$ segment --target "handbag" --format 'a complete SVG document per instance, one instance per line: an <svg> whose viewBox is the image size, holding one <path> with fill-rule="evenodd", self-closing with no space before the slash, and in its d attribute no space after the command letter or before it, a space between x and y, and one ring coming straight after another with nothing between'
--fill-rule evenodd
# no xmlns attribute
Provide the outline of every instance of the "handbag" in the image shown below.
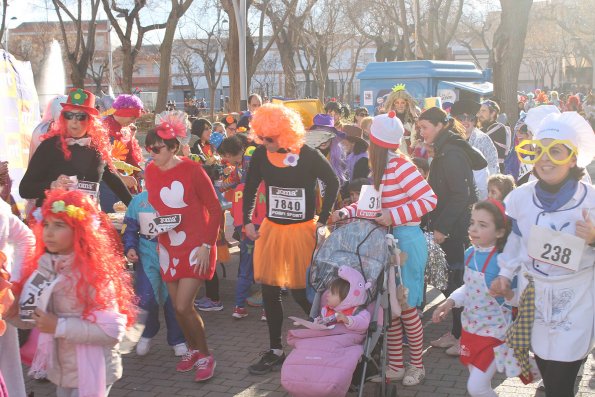
<svg viewBox="0 0 595 397"><path fill-rule="evenodd" d="M425 269L425 283L433 286L439 290L443 291L447 289L448 279L448 270L446 256L440 245L436 243L432 232L424 232L425 237L428 249L428 257Z"/></svg>

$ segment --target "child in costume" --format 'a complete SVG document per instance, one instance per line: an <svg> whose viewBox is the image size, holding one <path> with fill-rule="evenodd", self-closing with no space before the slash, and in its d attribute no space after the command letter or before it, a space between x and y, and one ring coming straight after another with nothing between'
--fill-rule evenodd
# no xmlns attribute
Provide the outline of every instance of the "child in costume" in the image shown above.
<svg viewBox="0 0 595 397"><path fill-rule="evenodd" d="M402 270L403 285L409 290L407 302L409 307L401 312L401 316L393 319L388 331L388 363L387 378L391 380L401 380L406 387L419 384L425 376L425 369L422 361L423 329L416 307L422 303L424 287L424 272L428 254L427 243L420 227L421 217L434 209L438 200L428 183L409 159L396 151L400 146L405 128L393 110L388 113L375 116L371 127L370 144L370 158L373 186L375 191L374 196L366 199L373 199L373 203L380 211L374 220L384 226L393 226L393 236L399 240L399 248L406 253L408 258ZM343 218L356 216L359 204L367 207L369 203L363 203L360 194L360 201L333 213L333 222ZM411 358L410 366L406 368L403 359L403 327L408 339Z"/></svg>
<svg viewBox="0 0 595 397"><path fill-rule="evenodd" d="M223 192L230 192L232 197L231 214L234 220L235 235L240 238L240 259L236 289L236 303L232 316L239 319L247 316L246 302L251 286L254 282L253 257L254 241L247 237L243 230L243 194L246 177L255 146L250 144L238 134L232 137L225 138L221 143L218 150L221 155L230 165L233 169L223 181L220 187ZM252 220L255 227L259 227L266 214L266 198L263 183L258 187L256 205Z"/></svg>
<svg viewBox="0 0 595 397"><path fill-rule="evenodd" d="M499 274L498 255L504 246L510 227L502 204L493 198L473 205L469 233L472 244L465 252L465 284L456 290L434 311L432 319L436 323L441 321L453 307L465 307L462 313L461 362L469 368L467 390L472 397L498 396L491 386L491 381L497 370L511 376L520 375L520 370L514 359L512 351L504 342L506 332L512 320L511 304L514 294L511 290L506 299L492 297L489 292L489 287L493 279Z"/></svg>
<svg viewBox="0 0 595 397"><path fill-rule="evenodd" d="M127 327L135 322L134 297L131 282L124 269L124 258L107 216L98 210L96 205L84 192L55 189L46 193L46 199L41 209L34 214L37 221L33 228L38 239L36 251L26 263L21 284L18 288L21 320L33 322L40 332L38 346L30 373L37 377L47 374L47 378L57 385L57 396L107 396L111 387L123 374L119 346Z"/></svg>
<svg viewBox="0 0 595 397"><path fill-rule="evenodd" d="M506 196L516 187L514 179L511 175L497 174L491 175L488 179L487 187L488 189L488 198L503 202Z"/></svg>
<svg viewBox="0 0 595 397"><path fill-rule="evenodd" d="M360 306L366 302L366 291L371 286L369 282L366 283L361 273L350 267L343 265L338 269L338 278L332 281L326 292L326 305L321 308L321 316L314 319L314 322L329 325L333 325L339 323L344 324L346 328L356 331L363 331L367 330L370 320L370 313L365 309L360 310Z"/></svg>
<svg viewBox="0 0 595 397"><path fill-rule="evenodd" d="M146 355L149 351L152 338L158 333L160 327L159 318L159 307L163 306L164 314L167 327L167 343L173 347L176 356L183 356L187 351L184 337L176 319L175 314L166 286L161 277L157 245L157 235L153 221L157 215L154 209L148 201L148 193L144 191L134 197L127 209L124 219L125 227L123 233L124 252L129 262L136 264L135 289L139 300L138 304L140 308L148 312L144 331L136 347L137 355Z"/></svg>

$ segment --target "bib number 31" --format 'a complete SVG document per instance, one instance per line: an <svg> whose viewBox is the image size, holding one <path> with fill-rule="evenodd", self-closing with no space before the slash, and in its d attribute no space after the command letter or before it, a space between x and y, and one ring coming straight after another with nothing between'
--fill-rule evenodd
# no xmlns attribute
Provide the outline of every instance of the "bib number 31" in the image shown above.
<svg viewBox="0 0 595 397"><path fill-rule="evenodd" d="M528 247L529 256L536 260L575 271L579 268L585 245L585 240L567 233L557 231L544 227L533 225L531 229Z"/></svg>

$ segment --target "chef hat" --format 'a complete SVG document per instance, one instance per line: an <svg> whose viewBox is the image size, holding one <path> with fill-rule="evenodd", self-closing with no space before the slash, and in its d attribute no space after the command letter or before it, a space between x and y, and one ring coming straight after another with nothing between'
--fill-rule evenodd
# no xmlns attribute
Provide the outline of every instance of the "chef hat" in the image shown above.
<svg viewBox="0 0 595 397"><path fill-rule="evenodd" d="M560 114L559 109L554 105L542 105L537 107L531 108L527 113L525 119L525 123L527 126L530 133L534 135L543 119L550 114Z"/></svg>
<svg viewBox="0 0 595 397"><path fill-rule="evenodd" d="M595 136L592 128L588 122L580 115L576 112L566 112L562 113L552 113L546 116L536 129L535 140L549 139L568 140L574 145L578 152L577 157L577 166L584 167L591 163L595 155Z"/></svg>

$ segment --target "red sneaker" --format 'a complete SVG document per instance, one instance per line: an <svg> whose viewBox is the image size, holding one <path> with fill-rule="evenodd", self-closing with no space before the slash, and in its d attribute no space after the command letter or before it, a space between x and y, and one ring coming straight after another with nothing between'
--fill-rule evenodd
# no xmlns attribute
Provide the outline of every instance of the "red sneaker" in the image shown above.
<svg viewBox="0 0 595 397"><path fill-rule="evenodd" d="M232 316L233 317L239 319L243 318L249 315L246 309L246 308L236 306L234 309Z"/></svg>
<svg viewBox="0 0 595 397"><path fill-rule="evenodd" d="M176 367L176 371L181 372L186 372L192 370L197 364L200 358L200 354L198 350L188 350L188 352L183 356L181 360Z"/></svg>
<svg viewBox="0 0 595 397"><path fill-rule="evenodd" d="M195 381L200 382L205 381L213 377L215 368L216 366L216 362L213 355L205 356L201 355L202 357L198 360L196 365L197 369L195 375Z"/></svg>

